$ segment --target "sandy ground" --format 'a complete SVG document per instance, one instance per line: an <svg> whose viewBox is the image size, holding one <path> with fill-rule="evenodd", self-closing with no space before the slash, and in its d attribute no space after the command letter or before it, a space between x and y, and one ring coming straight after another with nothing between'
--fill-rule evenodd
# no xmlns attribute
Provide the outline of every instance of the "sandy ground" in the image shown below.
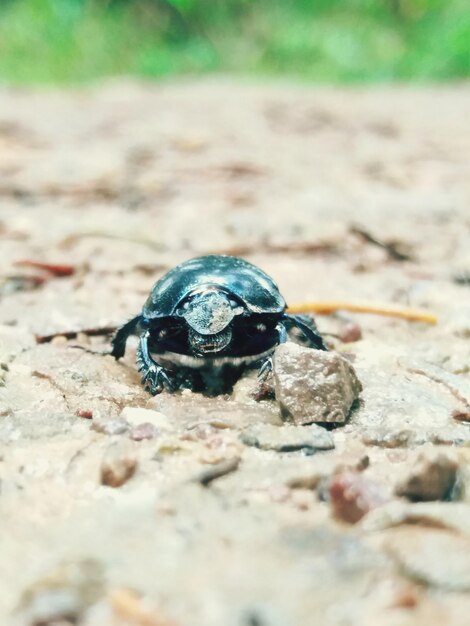
<svg viewBox="0 0 470 626"><path fill-rule="evenodd" d="M222 80L150 86L121 81L93 89L62 92L2 90L0 113L0 624L55 624L177 626L396 626L468 623L470 611L470 285L464 279L470 268L470 87L341 91L308 89L290 85L252 86ZM150 397L140 386L132 348L121 363L77 348L105 349L109 339L80 332L116 325L139 311L153 282L177 262L207 252L239 253L272 274L288 302L342 298L425 308L440 316L437 326L345 313L316 320L333 347L348 356L364 386L360 401L346 425L330 431L333 450L283 452L284 428L275 402L253 400L254 378L242 378L231 395L213 398L186 392ZM18 262L35 261L71 265L74 273L62 278ZM246 435L257 424L265 425L269 450L247 444ZM384 244L396 243L406 260L356 234L359 227ZM203 486L200 477L226 464L234 471ZM313 428L297 426L296 436L309 439ZM352 326L363 338L346 343ZM59 335L78 331L70 340ZM102 483L125 482L119 488Z"/></svg>

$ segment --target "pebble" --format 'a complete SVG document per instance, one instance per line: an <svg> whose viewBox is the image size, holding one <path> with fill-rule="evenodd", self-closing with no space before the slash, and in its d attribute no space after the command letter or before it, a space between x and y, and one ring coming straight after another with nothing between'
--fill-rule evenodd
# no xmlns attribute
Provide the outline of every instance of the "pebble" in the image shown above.
<svg viewBox="0 0 470 626"><path fill-rule="evenodd" d="M121 412L120 417L128 422L132 426L138 426L143 423L150 423L159 430L164 430L169 431L174 430L174 425L168 417L162 413L151 409L131 407L127 406Z"/></svg>
<svg viewBox="0 0 470 626"><path fill-rule="evenodd" d="M339 520L351 524L355 524L360 520L370 511L385 504L388 500L379 484L366 477L360 472L345 471L333 476L329 485L329 497L334 517Z"/></svg>
<svg viewBox="0 0 470 626"><path fill-rule="evenodd" d="M313 425L305 427L299 427L294 425L288 424L281 426L277 426L270 424L256 424L245 429L240 435L240 440L246 445L255 447L266 450L274 450L280 452L288 452L302 450L308 454L312 454L320 450L329 450L334 448L334 442L332 434L319 426Z"/></svg>
<svg viewBox="0 0 470 626"><path fill-rule="evenodd" d="M140 441L144 440L155 439L161 433L152 423L148 422L143 423L139 424L133 428L130 433L130 438L135 441Z"/></svg>
<svg viewBox="0 0 470 626"><path fill-rule="evenodd" d="M452 412L452 416L456 421L465 422L470 422L470 408L466 408L468 409L456 409Z"/></svg>
<svg viewBox="0 0 470 626"><path fill-rule="evenodd" d="M361 328L357 323L353 322L349 322L342 327L338 333L339 339L344 343L350 343L359 341L362 337L362 332Z"/></svg>
<svg viewBox="0 0 470 626"><path fill-rule="evenodd" d="M458 464L456 460L445 453L438 450L431 449L418 455L412 467L406 470L405 474L395 487L395 494L406 498L412 501L423 501L444 500L449 498L456 481L457 476Z"/></svg>
<svg viewBox="0 0 470 626"><path fill-rule="evenodd" d="M357 399L362 387L351 364L337 353L321 351L303 347L290 342L277 346L274 357L274 367L275 393L283 416L292 419L296 424L327 423L344 423L347 419L353 402Z"/></svg>
<svg viewBox="0 0 470 626"><path fill-rule="evenodd" d="M135 473L137 466L137 461L133 447L128 440L124 439L112 443L107 449L103 457L100 469L101 477L101 484L115 488L119 487L126 483Z"/></svg>
<svg viewBox="0 0 470 626"><path fill-rule="evenodd" d="M123 434L129 432L130 426L128 422L124 419L115 417L114 418L102 419L94 419L90 427L93 430L100 433L110 435L116 435Z"/></svg>

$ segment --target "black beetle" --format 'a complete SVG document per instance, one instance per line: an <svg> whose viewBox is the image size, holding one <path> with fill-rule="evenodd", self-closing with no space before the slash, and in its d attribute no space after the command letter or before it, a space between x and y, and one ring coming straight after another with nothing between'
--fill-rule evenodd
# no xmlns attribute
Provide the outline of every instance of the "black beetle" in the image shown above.
<svg viewBox="0 0 470 626"><path fill-rule="evenodd" d="M327 349L311 318L287 314L285 302L275 282L259 268L240 258L222 255L208 255L184 262L171 270L156 282L140 314L119 328L112 341L113 348L111 353L117 360L124 355L126 342L130 334L140 334L137 359L142 376L142 381L152 394L160 393L165 385L170 390L188 383L192 389L208 390L216 378L225 377L227 386L237 378L245 367L260 363L260 376L266 376L272 368L271 356L276 345L286 341L288 331L294 327L300 330L310 346L323 350ZM173 371L171 378L167 369Z"/></svg>

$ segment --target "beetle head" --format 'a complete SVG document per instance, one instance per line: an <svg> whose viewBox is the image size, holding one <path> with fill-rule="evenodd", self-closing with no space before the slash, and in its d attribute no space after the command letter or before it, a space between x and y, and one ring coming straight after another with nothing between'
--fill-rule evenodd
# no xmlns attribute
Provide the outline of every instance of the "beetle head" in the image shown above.
<svg viewBox="0 0 470 626"><path fill-rule="evenodd" d="M229 298L228 294L216 287L208 287L190 296L178 311L178 315L184 318L189 327L189 339L190 345L194 352L201 355L208 353L220 352L231 342L232 332L230 325L234 317L244 312L243 308Z"/></svg>

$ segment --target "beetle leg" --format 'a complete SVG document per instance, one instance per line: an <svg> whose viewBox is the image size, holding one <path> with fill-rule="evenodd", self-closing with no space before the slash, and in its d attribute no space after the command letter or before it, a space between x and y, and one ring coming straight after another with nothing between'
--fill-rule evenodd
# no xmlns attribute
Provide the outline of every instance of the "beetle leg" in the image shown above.
<svg viewBox="0 0 470 626"><path fill-rule="evenodd" d="M272 371L273 367L273 360L271 355L263 361L258 373L258 377L263 381L266 380ZM287 339L287 334L286 329L282 321L276 325L276 329L278 334L278 344L286 343Z"/></svg>
<svg viewBox="0 0 470 626"><path fill-rule="evenodd" d="M268 377L271 373L273 368L273 361L271 356L268 356L262 363L258 373L258 378L262 381L264 382Z"/></svg>
<svg viewBox="0 0 470 626"><path fill-rule="evenodd" d="M110 354L116 359L120 359L124 355L126 347L126 343L129 336L135 332L138 326L141 321L142 317L139 315L129 321L120 327L117 331L112 340L112 350Z"/></svg>
<svg viewBox="0 0 470 626"><path fill-rule="evenodd" d="M323 340L320 334L316 331L316 327L312 318L308 318L309 322L307 322L304 318L308 316L296 315L291 315L285 314L283 317L283 321L288 329L294 327L298 328L309 341L313 348L327 351L328 349Z"/></svg>
<svg viewBox="0 0 470 626"><path fill-rule="evenodd" d="M141 381L151 394L155 395L161 392L165 386L172 391L174 387L164 368L155 362L150 355L148 347L149 331L146 331L141 335L137 352L137 358L138 368L142 375Z"/></svg>

